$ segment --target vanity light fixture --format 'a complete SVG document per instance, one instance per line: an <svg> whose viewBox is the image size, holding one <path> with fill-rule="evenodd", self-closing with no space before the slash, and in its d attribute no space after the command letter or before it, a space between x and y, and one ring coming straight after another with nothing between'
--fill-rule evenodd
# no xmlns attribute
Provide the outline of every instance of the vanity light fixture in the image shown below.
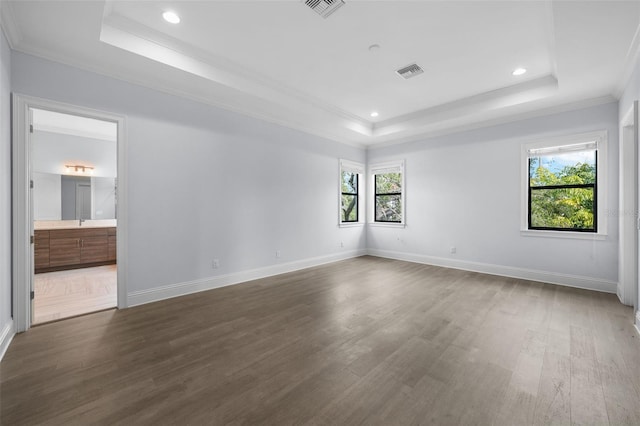
<svg viewBox="0 0 640 426"><path fill-rule="evenodd" d="M524 74L528 71L524 68L516 68L512 73L513 76L519 76Z"/></svg>
<svg viewBox="0 0 640 426"><path fill-rule="evenodd" d="M65 165L66 171L81 174L92 174L94 169L95 168L90 166L76 165Z"/></svg>
<svg viewBox="0 0 640 426"><path fill-rule="evenodd" d="M165 21L166 21L172 24L178 24L181 20L178 14L172 11L165 11L162 15Z"/></svg>

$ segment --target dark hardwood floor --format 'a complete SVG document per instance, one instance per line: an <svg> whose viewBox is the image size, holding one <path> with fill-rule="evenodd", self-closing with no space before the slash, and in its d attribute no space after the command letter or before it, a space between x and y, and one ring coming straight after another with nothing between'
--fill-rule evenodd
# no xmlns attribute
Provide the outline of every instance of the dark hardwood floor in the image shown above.
<svg viewBox="0 0 640 426"><path fill-rule="evenodd" d="M109 311L40 326L15 337L0 366L0 424L5 425L62 424L196 424L336 425L367 424L508 425L553 424L640 425L640 340L632 324L632 309L621 305L614 295L384 259L363 257L120 311Z"/></svg>

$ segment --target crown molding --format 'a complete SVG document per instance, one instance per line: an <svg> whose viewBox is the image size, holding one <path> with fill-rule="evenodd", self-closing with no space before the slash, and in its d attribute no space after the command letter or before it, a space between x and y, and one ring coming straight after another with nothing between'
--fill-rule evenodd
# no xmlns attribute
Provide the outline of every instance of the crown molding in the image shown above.
<svg viewBox="0 0 640 426"><path fill-rule="evenodd" d="M614 96L618 99L620 98L629 82L635 68L640 62L640 23L637 28L631 43L627 52L623 69L617 84L614 89Z"/></svg>
<svg viewBox="0 0 640 426"><path fill-rule="evenodd" d="M15 16L10 2L4 1L0 1L0 25L9 45L12 50L24 39L22 33L16 23Z"/></svg>

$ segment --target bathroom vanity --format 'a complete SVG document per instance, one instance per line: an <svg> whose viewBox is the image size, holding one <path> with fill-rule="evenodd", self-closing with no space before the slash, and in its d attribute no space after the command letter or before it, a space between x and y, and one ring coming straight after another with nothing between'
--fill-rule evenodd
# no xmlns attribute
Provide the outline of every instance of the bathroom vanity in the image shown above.
<svg viewBox="0 0 640 426"><path fill-rule="evenodd" d="M82 268L116 263L116 219L112 220L88 220L81 222L77 220L45 221L34 221L34 253L35 273L47 272L61 270Z"/></svg>

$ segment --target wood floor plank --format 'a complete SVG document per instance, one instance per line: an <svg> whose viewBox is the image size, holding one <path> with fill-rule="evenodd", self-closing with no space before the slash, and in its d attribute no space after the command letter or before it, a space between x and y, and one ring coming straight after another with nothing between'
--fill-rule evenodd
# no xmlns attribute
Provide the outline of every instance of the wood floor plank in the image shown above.
<svg viewBox="0 0 640 426"><path fill-rule="evenodd" d="M410 425L559 425L567 424L640 425L640 340L632 324L632 309L619 304L615 295L367 256L118 311L113 310L39 326L15 337L0 365L0 425L58 424L145 424Z"/></svg>
<svg viewBox="0 0 640 426"><path fill-rule="evenodd" d="M640 425L640 413L638 409L638 405L640 401L640 396L633 385L629 375L618 367L599 363L599 371L602 382L603 393L605 400L608 417L610 424L627 426L636 425Z"/></svg>
<svg viewBox="0 0 640 426"><path fill-rule="evenodd" d="M545 341L542 336L537 335L533 332L528 333L520 353L515 367L513 373L511 384L515 389L529 393L537 397L542 369L544 359L545 345Z"/></svg>
<svg viewBox="0 0 640 426"><path fill-rule="evenodd" d="M537 399L533 419L533 425L571 425L571 360L569 356L559 355L550 351L545 351Z"/></svg>
<svg viewBox="0 0 640 426"><path fill-rule="evenodd" d="M497 425L532 424L536 407L544 357L546 341L545 336L537 332L528 331L524 342L502 403L498 404L499 410L493 424Z"/></svg>
<svg viewBox="0 0 640 426"><path fill-rule="evenodd" d="M535 409L537 402L537 398L529 392L519 390L515 387L509 386L506 392L500 408L492 424L496 426L528 425L533 424Z"/></svg>
<svg viewBox="0 0 640 426"><path fill-rule="evenodd" d="M595 360L597 359L594 341L591 331L582 327L572 326L570 328L570 350L571 356L580 359Z"/></svg>
<svg viewBox="0 0 640 426"><path fill-rule="evenodd" d="M571 422L575 425L600 425L609 423L600 374L597 363L594 359L588 359L571 357Z"/></svg>

